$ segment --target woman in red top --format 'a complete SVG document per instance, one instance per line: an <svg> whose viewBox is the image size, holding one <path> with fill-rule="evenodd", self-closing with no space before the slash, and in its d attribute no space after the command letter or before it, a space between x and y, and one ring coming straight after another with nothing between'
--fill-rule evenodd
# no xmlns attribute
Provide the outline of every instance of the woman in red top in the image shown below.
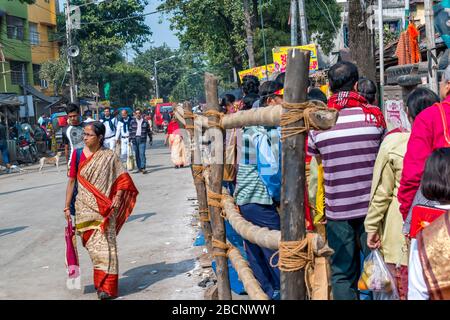
<svg viewBox="0 0 450 320"><path fill-rule="evenodd" d="M440 91L442 102L426 109L419 114L415 119L412 128L406 154L404 160L402 176L398 193L398 200L400 204L400 210L404 219L407 217L417 191L419 188L426 161L433 151L439 148L446 147L450 147L450 135L449 131L450 117L450 65L444 73L442 82L440 84Z"/></svg>
<svg viewBox="0 0 450 320"><path fill-rule="evenodd" d="M77 233L81 236L83 245L87 250L91 258L94 269L94 283L99 299L110 299L118 296L118 261L116 243L116 237L126 220L133 210L138 192L130 176L124 169L118 156L111 150L102 148L105 131L105 126L100 122L91 122L84 127L84 141L86 146L82 149L74 150L69 175L64 212L70 223L70 206L74 193L74 187L77 182L77 191L75 203L75 225Z"/></svg>
<svg viewBox="0 0 450 320"><path fill-rule="evenodd" d="M177 120L173 114L171 120L168 126L166 139L165 142L166 146L169 141L169 146L171 150L171 159L176 169L183 167L186 163L186 152L184 143L183 138L181 135L180 129Z"/></svg>

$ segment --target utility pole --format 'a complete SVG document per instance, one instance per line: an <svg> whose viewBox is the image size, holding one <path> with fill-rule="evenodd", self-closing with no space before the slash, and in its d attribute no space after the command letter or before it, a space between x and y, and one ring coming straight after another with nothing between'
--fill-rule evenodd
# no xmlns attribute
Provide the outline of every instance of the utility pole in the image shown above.
<svg viewBox="0 0 450 320"><path fill-rule="evenodd" d="M297 0L291 0L291 15L290 19L291 29L291 46L297 46L298 44L298 33L297 14Z"/></svg>
<svg viewBox="0 0 450 320"><path fill-rule="evenodd" d="M73 64L72 58L69 53L68 50L72 45L72 41L71 34L72 25L70 15L71 12L70 7L70 0L66 0L65 2L66 10L66 29L67 51L68 63L71 75L70 78L70 100L73 104L77 102L77 96L76 83L75 72Z"/></svg>
<svg viewBox="0 0 450 320"><path fill-rule="evenodd" d="M156 94L156 98L159 99L159 87L158 83L157 66L157 62L155 59L154 64L154 70L155 80Z"/></svg>
<svg viewBox="0 0 450 320"><path fill-rule="evenodd" d="M378 0L378 15L379 37L379 47L380 63L379 61L380 69L380 106L382 109L383 105L384 85L384 35L383 14L383 5L382 0Z"/></svg>
<svg viewBox="0 0 450 320"><path fill-rule="evenodd" d="M407 28L409 24L410 12L410 0L405 0L405 10L404 25L405 29Z"/></svg>
<svg viewBox="0 0 450 320"><path fill-rule="evenodd" d="M303 0L298 0L299 14L300 19L301 39L301 44L304 45L308 44L308 34L307 23L305 5L305 1Z"/></svg>
<svg viewBox="0 0 450 320"><path fill-rule="evenodd" d="M438 88L438 83L437 62L432 58L436 56L435 31L434 24L434 17L432 5L432 0L424 0L425 14L426 33L427 43L427 60L431 62L431 70L429 70L429 81L430 89L439 95Z"/></svg>

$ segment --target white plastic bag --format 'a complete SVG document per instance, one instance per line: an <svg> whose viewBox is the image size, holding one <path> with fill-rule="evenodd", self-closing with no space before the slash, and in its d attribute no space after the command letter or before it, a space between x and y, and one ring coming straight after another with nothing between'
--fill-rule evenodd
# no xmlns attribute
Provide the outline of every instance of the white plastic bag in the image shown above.
<svg viewBox="0 0 450 320"><path fill-rule="evenodd" d="M373 291L375 300L399 300L399 295L394 278L389 271L378 249L376 249L369 254L364 261L364 265L362 273L358 283L358 289L363 290L369 290Z"/></svg>

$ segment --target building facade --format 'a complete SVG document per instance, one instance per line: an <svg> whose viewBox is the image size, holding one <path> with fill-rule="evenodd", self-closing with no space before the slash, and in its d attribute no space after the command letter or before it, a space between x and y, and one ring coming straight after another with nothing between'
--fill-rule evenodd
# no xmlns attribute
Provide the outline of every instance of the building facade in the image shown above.
<svg viewBox="0 0 450 320"><path fill-rule="evenodd" d="M53 102L51 86L39 77L40 66L46 61L59 59L59 42L56 38L57 0L37 0L31 5L18 1L0 0L0 60L1 66L0 93L13 93L19 96L22 104L16 118L28 118L32 123L44 111L46 106Z"/></svg>

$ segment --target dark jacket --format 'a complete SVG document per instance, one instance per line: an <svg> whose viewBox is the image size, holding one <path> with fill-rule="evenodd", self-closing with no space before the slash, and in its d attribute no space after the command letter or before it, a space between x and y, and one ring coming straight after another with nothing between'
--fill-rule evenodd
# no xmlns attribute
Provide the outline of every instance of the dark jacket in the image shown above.
<svg viewBox="0 0 450 320"><path fill-rule="evenodd" d="M150 131L150 127L148 121L143 118L142 117L143 121L141 127L141 141L146 141L148 134L149 136ZM138 129L138 123L136 119L134 118L133 118L130 123L130 137L129 137L131 141L134 141L136 137L137 127Z"/></svg>

